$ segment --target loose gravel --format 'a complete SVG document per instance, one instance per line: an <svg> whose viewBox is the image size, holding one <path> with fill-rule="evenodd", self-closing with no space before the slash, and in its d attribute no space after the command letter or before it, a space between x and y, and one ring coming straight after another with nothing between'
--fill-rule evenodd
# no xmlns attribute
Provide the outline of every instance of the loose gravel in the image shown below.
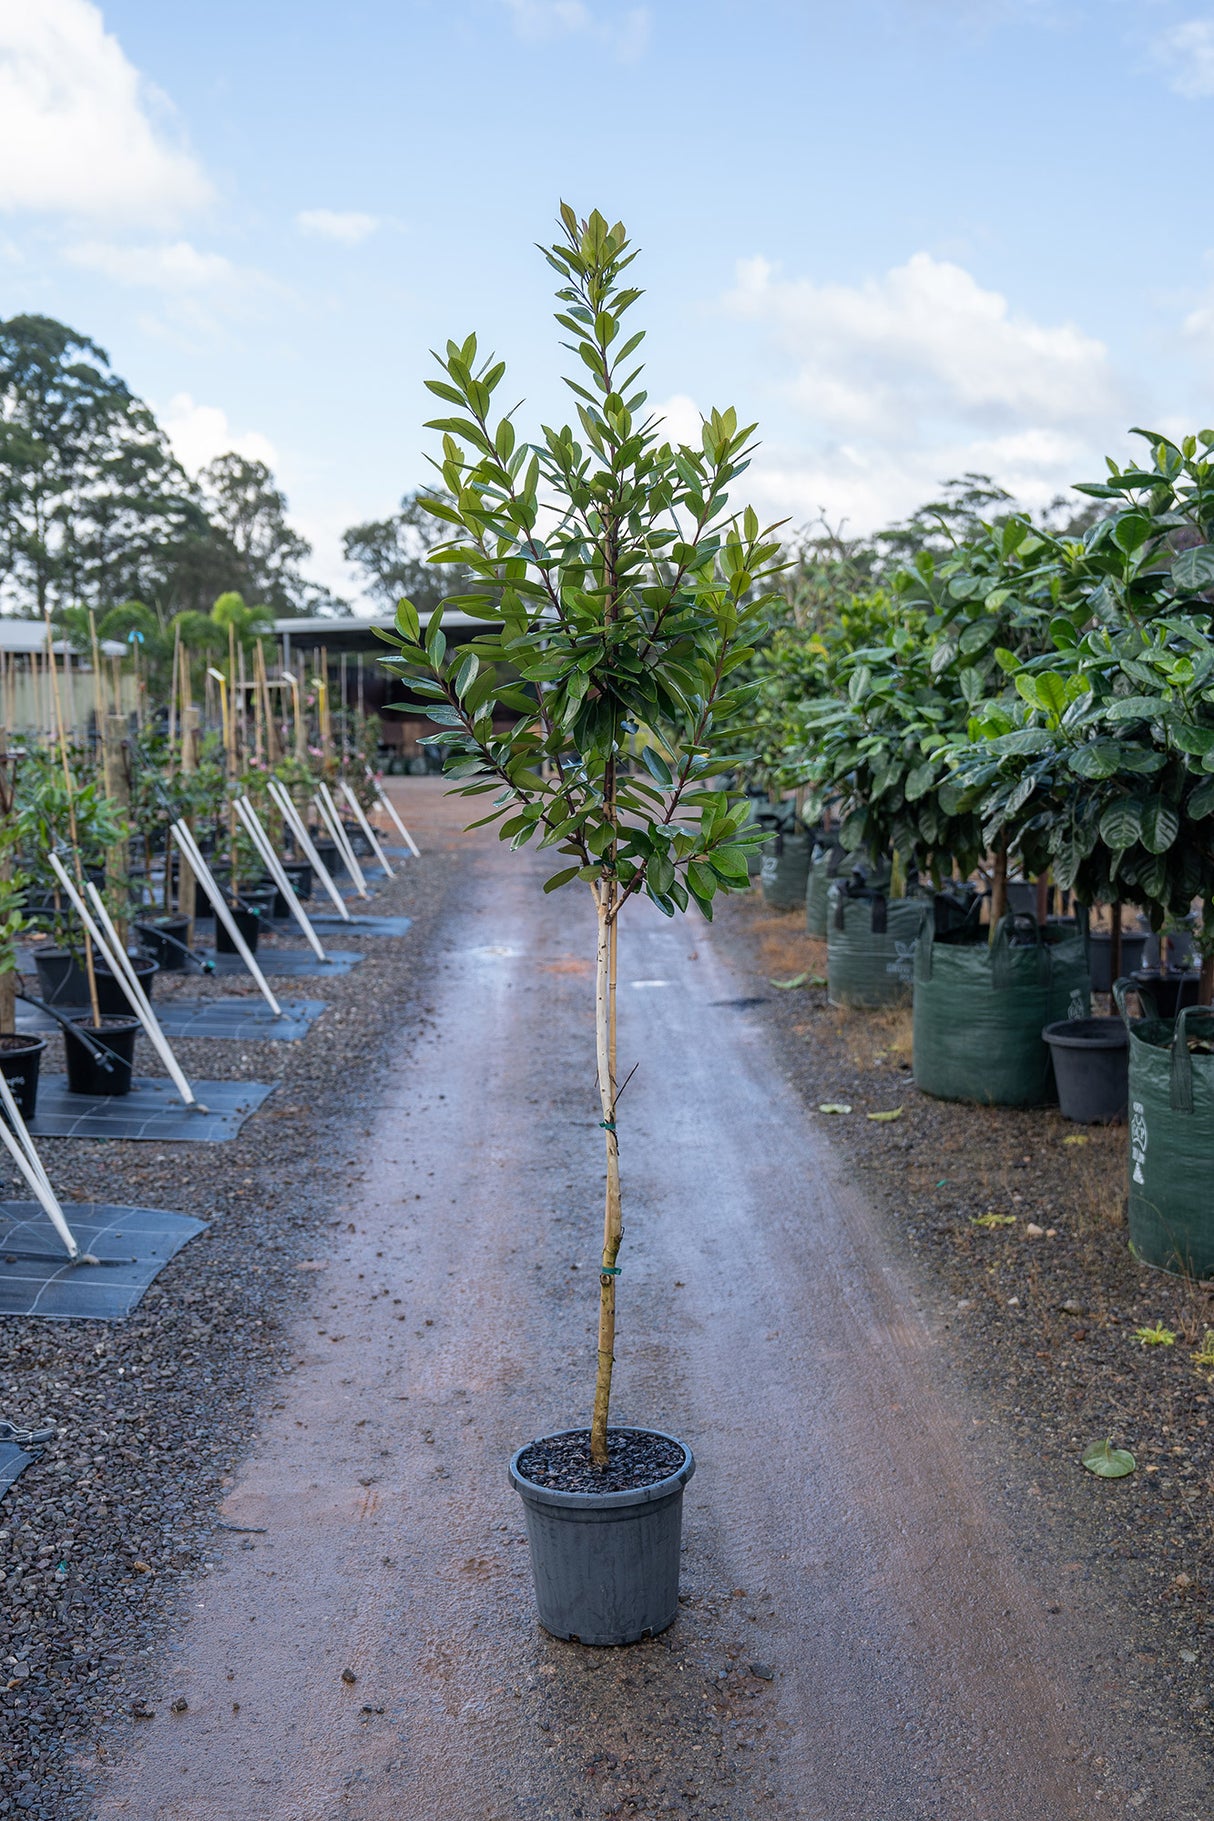
<svg viewBox="0 0 1214 1821"><path fill-rule="evenodd" d="M309 1249L317 1233L342 1224L384 1072L407 1066L411 1044L427 1025L427 948L456 868L451 850L438 844L377 887L372 911L413 917L413 928L401 940L342 938L367 956L348 976L281 983L284 993L324 998L329 1009L300 1043L185 1040L174 1047L190 1078L274 1081L277 1089L234 1142L220 1146L44 1141L41 1153L63 1202L98 1200L174 1209L212 1223L161 1274L130 1319L118 1324L0 1320L0 1414L27 1426L55 1423L57 1436L0 1504L0 1815L70 1821L87 1813L86 1783L117 1733L148 1717L151 1661L188 1588L209 1567L219 1504L278 1377L290 1371L286 1325L310 1292ZM156 996L255 993L251 981L164 975ZM163 1075L155 1054L141 1036L135 1072ZM0 1195L25 1196L17 1181L0 1175ZM55 1037L45 1061L60 1068Z"/></svg>

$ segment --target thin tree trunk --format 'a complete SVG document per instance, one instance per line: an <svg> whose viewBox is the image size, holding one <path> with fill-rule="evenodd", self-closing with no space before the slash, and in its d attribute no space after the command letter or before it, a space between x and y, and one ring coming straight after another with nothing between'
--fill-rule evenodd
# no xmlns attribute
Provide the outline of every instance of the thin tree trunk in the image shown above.
<svg viewBox="0 0 1214 1821"><path fill-rule="evenodd" d="M1197 1002L1203 1006L1209 1006L1214 1000L1214 952L1202 951ZM1202 928L1203 932L1214 927L1214 906L1209 899L1203 900L1202 913Z"/></svg>
<svg viewBox="0 0 1214 1821"><path fill-rule="evenodd" d="M1111 977L1114 982L1121 978L1122 972L1122 907L1120 902L1114 902L1110 907L1111 940L1110 945L1110 961Z"/></svg>
<svg viewBox="0 0 1214 1821"><path fill-rule="evenodd" d="M607 1465L607 1430L614 1355L617 1265L622 1233L618 1138L615 1127L616 1087L614 1066L616 978L615 969L616 938L615 934L616 882L613 873L600 880L596 889L598 941L596 967L596 1050L602 1120L606 1141L606 1179L596 1381L591 1432L591 1460L597 1465Z"/></svg>
<svg viewBox="0 0 1214 1821"><path fill-rule="evenodd" d="M990 914L990 940L993 945L998 926L1006 912L1007 904L1007 888L1008 856L1007 843L1004 839L996 852L992 882Z"/></svg>

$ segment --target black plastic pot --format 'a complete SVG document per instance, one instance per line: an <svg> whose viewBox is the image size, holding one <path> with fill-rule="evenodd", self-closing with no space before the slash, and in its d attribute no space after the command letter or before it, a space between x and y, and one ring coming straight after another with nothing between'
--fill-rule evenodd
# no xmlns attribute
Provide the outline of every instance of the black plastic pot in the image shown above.
<svg viewBox="0 0 1214 1821"><path fill-rule="evenodd" d="M71 1093L90 1096L123 1096L130 1092L133 1068L135 1040L140 1022L132 1016L102 1016L100 1028L91 1022L91 1013L71 1021L110 1054L111 1065L108 1069L68 1032L64 1033L65 1058L68 1088Z"/></svg>
<svg viewBox="0 0 1214 1821"><path fill-rule="evenodd" d="M1051 1052L1060 1110L1064 1117L1078 1123L1107 1124L1125 1117L1128 1100L1129 1037L1121 1017L1097 1017L1057 1022L1047 1025L1041 1033Z"/></svg>
<svg viewBox="0 0 1214 1821"><path fill-rule="evenodd" d="M313 846L320 860L331 876L335 876L342 869L343 865L338 848L334 841L313 838Z"/></svg>
<svg viewBox="0 0 1214 1821"><path fill-rule="evenodd" d="M262 919L261 911L253 909L232 909L229 905L229 913L251 952L256 952ZM226 953L238 952L224 923L217 918L215 925L215 952Z"/></svg>
<svg viewBox="0 0 1214 1821"><path fill-rule="evenodd" d="M109 1015L128 1016L131 1010L130 1003L120 984L108 967L99 961L95 967L98 1007L103 1016ZM145 996L150 998L158 965L154 960L132 957L131 961L137 978Z"/></svg>
<svg viewBox="0 0 1214 1821"><path fill-rule="evenodd" d="M623 1645L663 1632L677 1616L683 1491L696 1466L690 1448L673 1438L683 1450L685 1460L675 1473L650 1486L613 1493L575 1493L538 1485L518 1472L521 1449L510 1462L510 1480L523 1500L540 1623L552 1636L593 1646Z"/></svg>
<svg viewBox="0 0 1214 1821"><path fill-rule="evenodd" d="M1093 992L1110 993L1114 976L1112 970L1112 935L1106 932L1091 932L1089 936L1089 960ZM1121 936L1121 959L1120 976L1131 974L1142 966L1148 937L1146 932L1131 932L1123 930Z"/></svg>
<svg viewBox="0 0 1214 1821"><path fill-rule="evenodd" d="M183 916L166 916L152 920L135 922L134 928L142 946L161 971L172 972L183 971L188 964L184 950L189 930L189 919Z"/></svg>
<svg viewBox="0 0 1214 1821"><path fill-rule="evenodd" d="M34 957L41 997L49 1005L76 1007L89 1004L87 973L81 961L69 950L52 947L40 947L35 950Z"/></svg>
<svg viewBox="0 0 1214 1821"><path fill-rule="evenodd" d="M28 1122L35 1114L41 1056L47 1041L44 1037L22 1034L0 1035L0 1072L7 1082L22 1118Z"/></svg>
<svg viewBox="0 0 1214 1821"><path fill-rule="evenodd" d="M1174 1018L1181 1008L1197 1004L1200 979L1199 972L1163 971L1156 968L1142 968L1133 972L1131 976L1135 987L1144 990L1150 997L1155 1013L1162 1019Z"/></svg>

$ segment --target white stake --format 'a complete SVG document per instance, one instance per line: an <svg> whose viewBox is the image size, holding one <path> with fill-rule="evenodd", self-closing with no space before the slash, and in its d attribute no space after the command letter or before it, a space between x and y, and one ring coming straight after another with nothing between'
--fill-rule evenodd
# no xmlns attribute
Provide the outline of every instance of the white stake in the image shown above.
<svg viewBox="0 0 1214 1821"><path fill-rule="evenodd" d="M357 797L345 779L340 779L339 786L356 817L375 857L382 866L388 877L395 877L394 869L390 865Z"/></svg>
<svg viewBox="0 0 1214 1821"><path fill-rule="evenodd" d="M320 858L308 832L307 827L286 790L277 779L270 778L268 787L283 815L299 848L309 863L343 919L347 922L351 920L349 910L335 882Z"/></svg>
<svg viewBox="0 0 1214 1821"><path fill-rule="evenodd" d="M236 808L276 887L284 899L317 957L323 962L327 960L325 952L308 917L250 800L246 797L236 798Z"/></svg>
<svg viewBox="0 0 1214 1821"><path fill-rule="evenodd" d="M90 880L86 886L105 935L112 966L114 962L121 964L114 971L135 1013L139 1018L187 1106L198 1104L189 1082L180 1067L139 980L96 885Z"/></svg>
<svg viewBox="0 0 1214 1821"><path fill-rule="evenodd" d="M173 1053L146 998L95 886L90 881L87 887L106 927L105 934L89 911L76 886L56 854L52 853L48 856L53 871L85 927L91 940L120 986L133 1012L144 1027L186 1105L196 1105L196 1098Z"/></svg>
<svg viewBox="0 0 1214 1821"><path fill-rule="evenodd" d="M172 824L172 833L195 875L196 882L201 884L214 910L216 919L222 923L263 996L277 1018L282 1015L282 1009L232 916L229 908L187 825L179 820Z"/></svg>
<svg viewBox="0 0 1214 1821"><path fill-rule="evenodd" d="M318 792L313 801L337 846L359 896L369 898L366 882L327 785L322 781L319 785Z"/></svg>
<svg viewBox="0 0 1214 1821"><path fill-rule="evenodd" d="M395 824L405 841L407 846L414 857L420 858L420 851L391 801L379 783L375 781L374 786L380 803Z"/></svg>
<svg viewBox="0 0 1214 1821"><path fill-rule="evenodd" d="M7 1123L0 1119L0 1135L14 1162L57 1232L72 1259L79 1257L79 1246L70 1230L7 1081L0 1074L0 1104L7 1115Z"/></svg>

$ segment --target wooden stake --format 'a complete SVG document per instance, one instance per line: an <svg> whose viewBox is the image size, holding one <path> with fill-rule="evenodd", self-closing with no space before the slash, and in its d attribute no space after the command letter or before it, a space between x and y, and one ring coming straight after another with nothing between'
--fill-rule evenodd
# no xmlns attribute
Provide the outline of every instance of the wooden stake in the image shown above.
<svg viewBox="0 0 1214 1821"><path fill-rule="evenodd" d="M615 948L613 932L616 903L616 880L608 874L595 887L597 923L596 978L596 1049L602 1123L606 1139L606 1184L601 1268L596 1380L590 1442L591 1460L597 1465L607 1465L607 1427L614 1358L617 1262L623 1233L619 1170L619 1151L616 1127L616 1086L613 1065L616 987L613 959Z"/></svg>
<svg viewBox="0 0 1214 1821"><path fill-rule="evenodd" d="M58 742L69 812L69 823L76 880L82 896L84 883L83 867L79 847L74 785L59 706L51 623L48 612L46 620L48 682L58 722ZM99 1029L101 1024L92 941L86 926L84 935L85 963L93 1028Z"/></svg>

